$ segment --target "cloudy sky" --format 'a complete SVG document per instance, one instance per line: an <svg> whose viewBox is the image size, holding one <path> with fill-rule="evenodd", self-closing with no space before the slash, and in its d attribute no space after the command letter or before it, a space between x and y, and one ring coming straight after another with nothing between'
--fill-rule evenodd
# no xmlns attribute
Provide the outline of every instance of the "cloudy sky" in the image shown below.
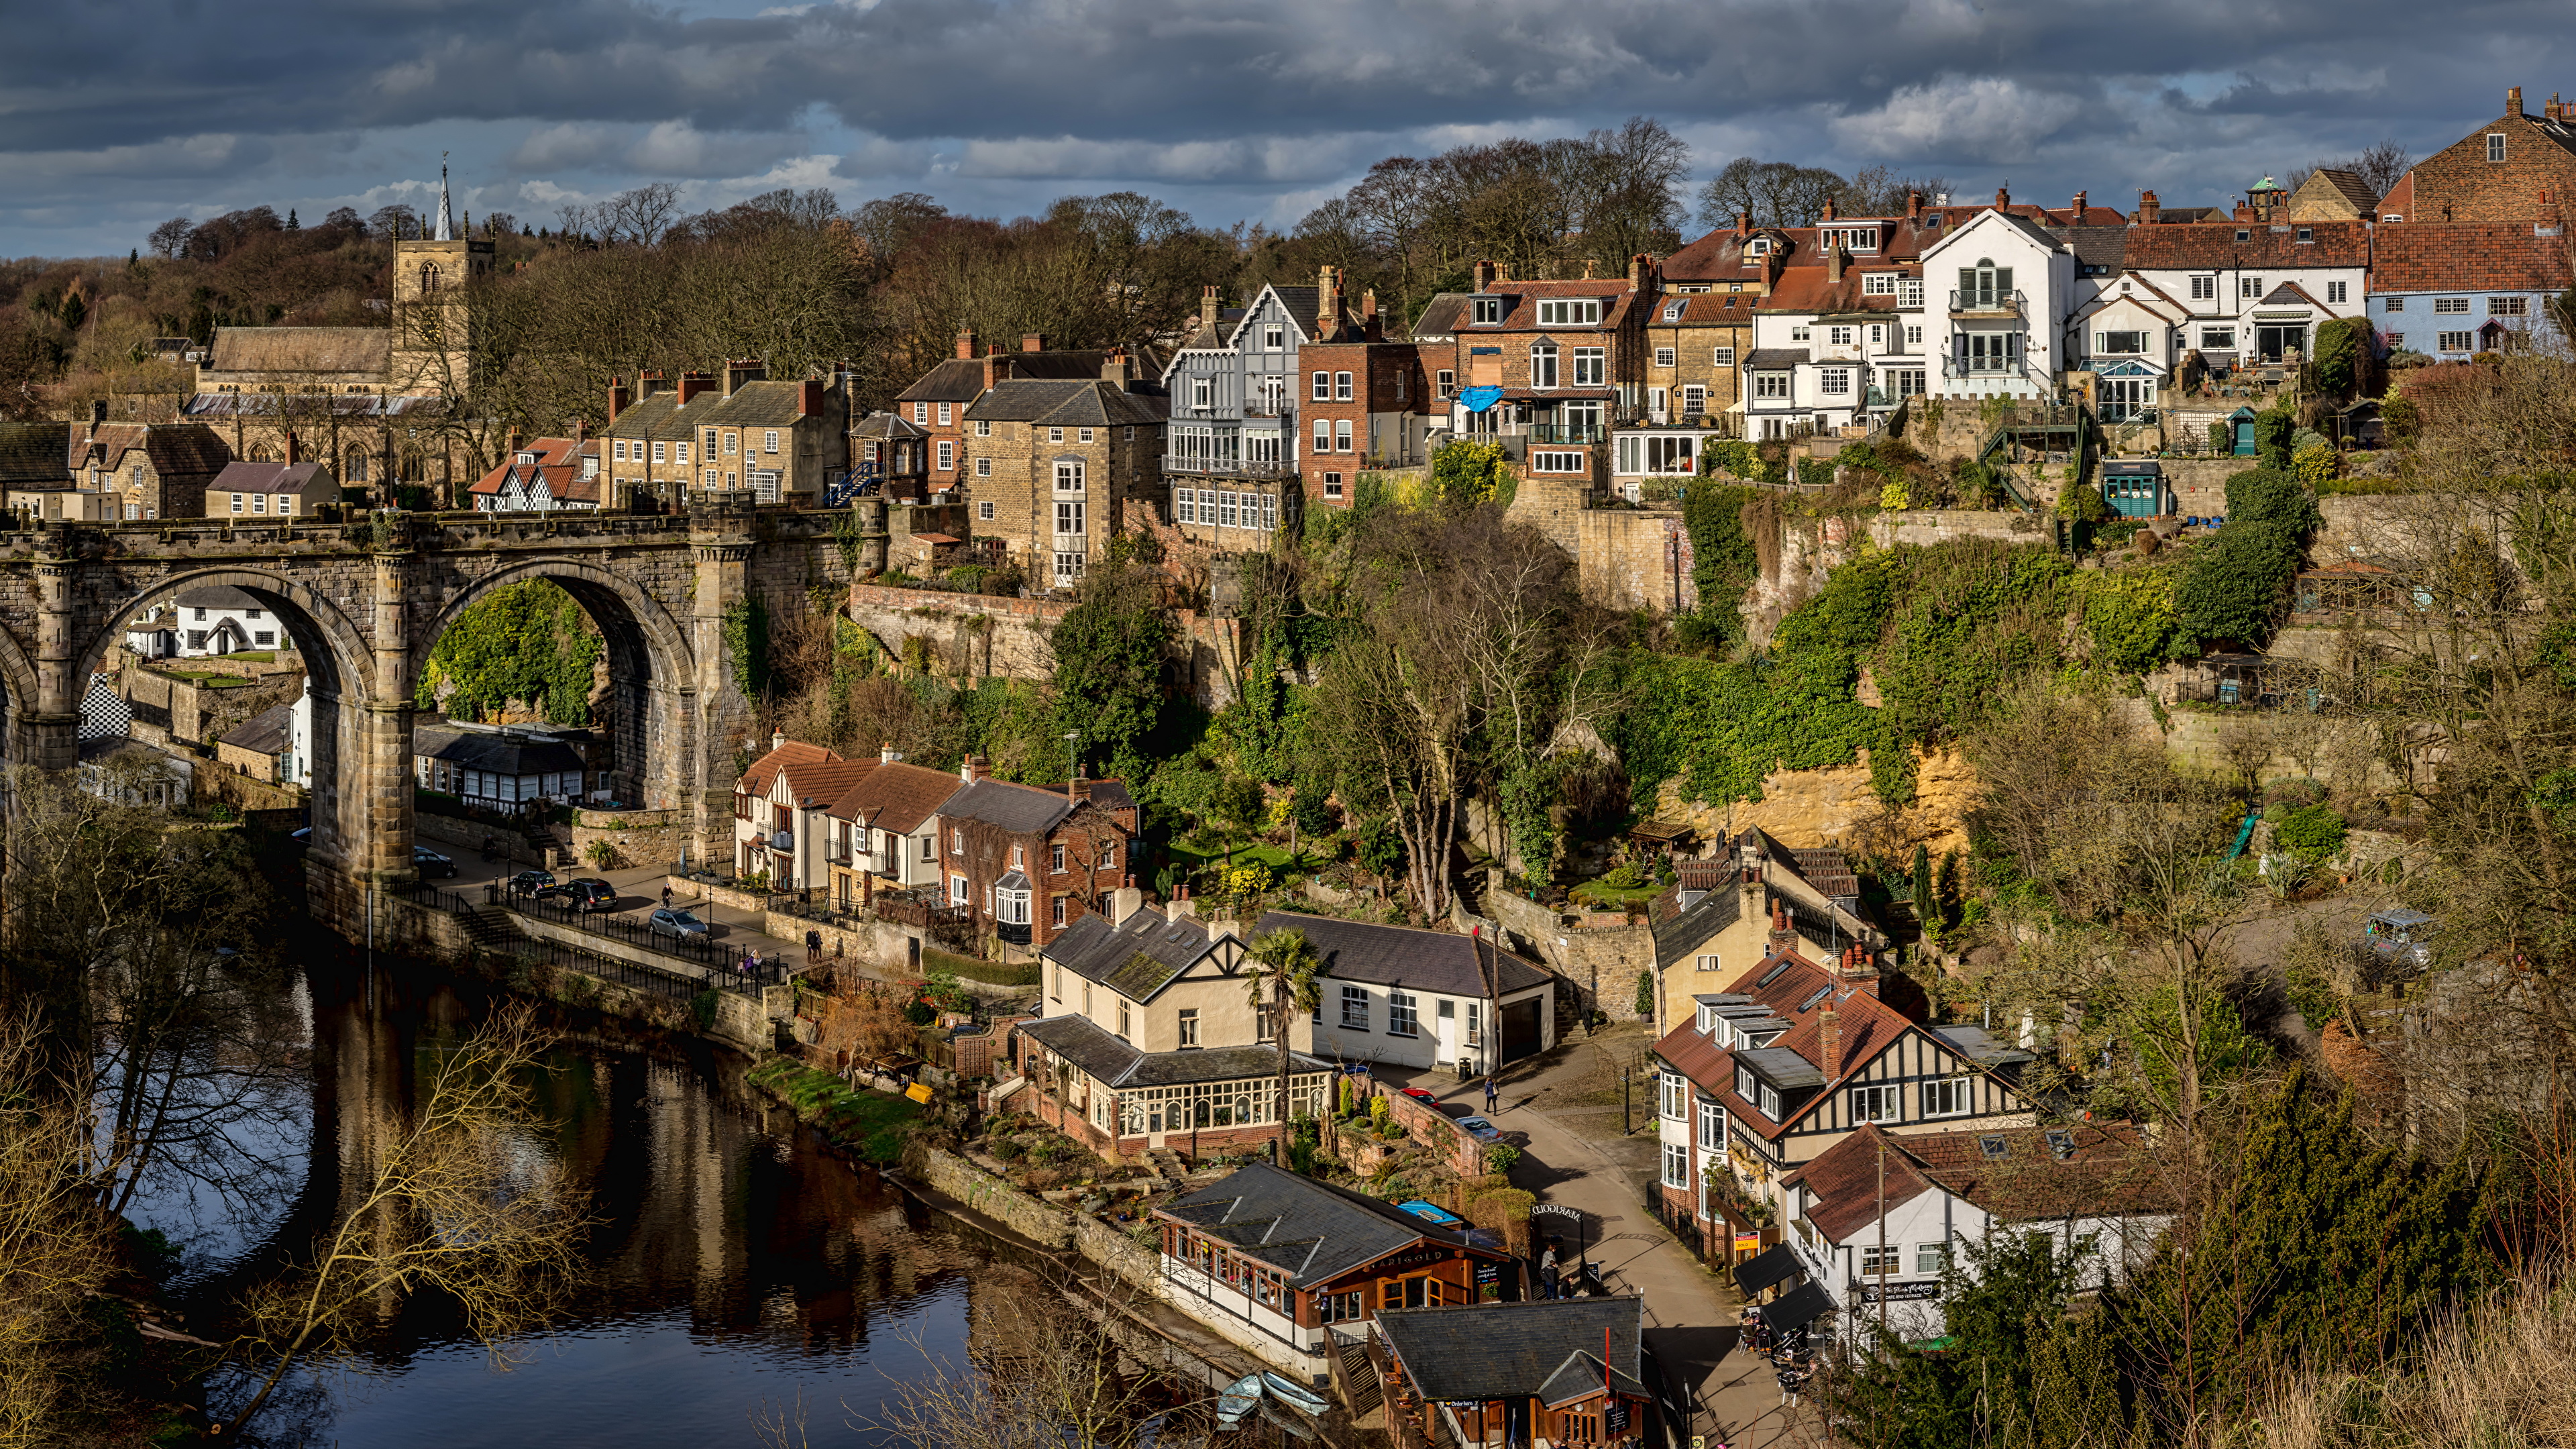
<svg viewBox="0 0 2576 1449"><path fill-rule="evenodd" d="M1218 227L1243 220L1286 226L1381 157L1513 134L1547 137L1652 114L1688 140L1702 176L1737 155L1946 175L1964 195L2008 183L2018 196L2059 203L2078 188L2126 210L2149 185L2169 204L2223 201L2258 177L2393 137L2423 155L2501 112L2506 86L2521 83L2535 112L2554 85L2556 57L2576 44L2564 0L2418 5L2379 0L2206 0L2118 5L2086 0L1019 0L667 0L0 0L12 43L0 46L0 255L123 253L159 221L263 203L304 214L428 200L447 151L461 208L549 223L560 208L655 178L680 182L693 210L782 185L832 187L848 205L901 190L927 191L958 211L1017 216L1065 193L1140 188Z"/></svg>

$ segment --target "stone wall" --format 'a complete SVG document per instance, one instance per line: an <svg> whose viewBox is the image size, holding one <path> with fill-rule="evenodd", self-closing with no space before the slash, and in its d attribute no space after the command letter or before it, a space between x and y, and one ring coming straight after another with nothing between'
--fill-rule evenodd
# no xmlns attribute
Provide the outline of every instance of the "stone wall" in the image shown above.
<svg viewBox="0 0 2576 1449"><path fill-rule="evenodd" d="M1653 503L1638 507L1600 507L1585 509L1578 515L1575 553L1580 586L1585 596L1600 607L1623 611L1642 610L1665 614L1690 612L1698 607L1699 597L1693 574L1695 555L1679 504Z"/></svg>
<svg viewBox="0 0 2576 1449"><path fill-rule="evenodd" d="M612 811L577 809L572 829L574 859L588 865L592 845L604 841L616 853L608 868L620 869L665 865L678 860L680 847L687 839L676 811Z"/></svg>
<svg viewBox="0 0 2576 1449"><path fill-rule="evenodd" d="M1524 464L1512 465L1520 475L1505 515L1509 521L1531 526L1570 554L1581 558L1582 522L1593 501L1601 494L1606 467L1607 445L1590 445L1585 453L1593 471L1585 474L1531 473Z"/></svg>
<svg viewBox="0 0 2576 1449"><path fill-rule="evenodd" d="M1624 912L1560 911L1500 889L1488 889L1483 898L1484 907L1504 930L1513 949L1540 960L1593 1006L1617 1019L1634 1019L1634 974L1653 965L1654 949L1650 930L1641 922L1632 922Z"/></svg>
<svg viewBox="0 0 2576 1449"><path fill-rule="evenodd" d="M854 583L850 589L850 617L896 659L912 658L908 640L924 639L931 672L963 682L991 678L1040 679L1052 672L1053 660L1046 636L1071 608L1070 603L889 587Z"/></svg>
<svg viewBox="0 0 2576 1449"><path fill-rule="evenodd" d="M1888 811L1872 788L1866 750L1853 764L1817 770L1775 770L1763 780L1762 800L1715 804L1683 800L1679 781L1666 781L1655 807L1656 818L1689 822L1702 840L1714 840L1748 828L1761 828L1791 848L1833 845L1888 859L1907 859L1918 843L1936 857L1951 849L1967 852L1965 816L1975 803L1978 787L1973 770L1956 750L1917 756L1916 799L1902 810Z"/></svg>

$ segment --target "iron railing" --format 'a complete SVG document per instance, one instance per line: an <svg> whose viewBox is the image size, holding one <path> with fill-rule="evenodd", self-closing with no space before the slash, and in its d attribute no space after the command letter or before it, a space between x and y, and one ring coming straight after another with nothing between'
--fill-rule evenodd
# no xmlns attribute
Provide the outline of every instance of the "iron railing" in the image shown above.
<svg viewBox="0 0 2576 1449"><path fill-rule="evenodd" d="M1162 460L1162 470L1167 473L1183 473L1222 476L1267 477L1293 476L1298 472L1295 461L1224 459L1165 455Z"/></svg>
<svg viewBox="0 0 2576 1449"><path fill-rule="evenodd" d="M701 968L724 985L778 984L793 974L782 955L764 958L752 953L738 952L707 937L674 937L655 933L646 922L605 912L585 912L530 896L512 896L499 881L487 885L485 903L631 945Z"/></svg>
<svg viewBox="0 0 2576 1449"><path fill-rule="evenodd" d="M1989 290L1980 288L1966 291L1954 289L1949 293L1949 309L1952 313L1973 312L2022 314L2025 309L2025 296L2020 290Z"/></svg>

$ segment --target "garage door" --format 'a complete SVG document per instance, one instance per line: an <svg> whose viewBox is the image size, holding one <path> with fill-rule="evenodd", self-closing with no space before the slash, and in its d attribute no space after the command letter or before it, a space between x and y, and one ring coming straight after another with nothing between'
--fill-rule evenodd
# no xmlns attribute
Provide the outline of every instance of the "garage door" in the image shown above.
<svg viewBox="0 0 2576 1449"><path fill-rule="evenodd" d="M1534 997L1520 1001L1505 1003L1502 1010L1503 1040L1503 1062L1507 1064L1538 1052L1541 1048L1541 1001Z"/></svg>

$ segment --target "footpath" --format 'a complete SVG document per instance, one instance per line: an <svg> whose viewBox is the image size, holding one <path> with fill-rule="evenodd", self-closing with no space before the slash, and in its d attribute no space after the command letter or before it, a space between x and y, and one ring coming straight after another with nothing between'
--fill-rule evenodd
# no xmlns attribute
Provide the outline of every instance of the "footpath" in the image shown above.
<svg viewBox="0 0 2576 1449"><path fill-rule="evenodd" d="M1770 1361L1738 1347L1742 1295L1693 1257L1652 1215L1639 1193L1656 1180L1658 1148L1652 1076L1631 1083L1627 1121L1634 1130L1623 1135L1616 1066L1641 1056L1646 1037L1634 1026L1618 1026L1594 1038L1579 1035L1538 1060L1516 1064L1503 1074L1495 1126L1521 1141L1523 1156L1510 1173L1514 1185L1534 1192L1540 1203L1569 1206L1583 1214L1590 1258L1609 1278L1613 1291L1637 1291L1643 1296L1647 1341L1665 1370L1682 1378L1693 1406L1688 1435L1703 1439L1706 1449L1780 1449L1817 1442L1818 1420L1811 1406L1784 1410ZM1433 1091L1445 1102L1482 1114L1482 1081L1461 1082L1443 1073L1381 1073L1380 1077ZM1533 1233L1545 1233L1546 1213L1533 1215Z"/></svg>

